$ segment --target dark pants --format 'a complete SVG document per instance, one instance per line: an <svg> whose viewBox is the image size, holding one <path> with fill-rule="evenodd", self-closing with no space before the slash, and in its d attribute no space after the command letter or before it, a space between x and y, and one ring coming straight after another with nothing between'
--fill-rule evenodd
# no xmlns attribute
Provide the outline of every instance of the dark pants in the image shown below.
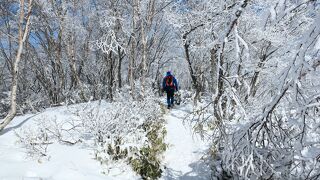
<svg viewBox="0 0 320 180"><path fill-rule="evenodd" d="M167 102L168 106L172 106L174 102L174 89L168 89L166 90L167 96Z"/></svg>

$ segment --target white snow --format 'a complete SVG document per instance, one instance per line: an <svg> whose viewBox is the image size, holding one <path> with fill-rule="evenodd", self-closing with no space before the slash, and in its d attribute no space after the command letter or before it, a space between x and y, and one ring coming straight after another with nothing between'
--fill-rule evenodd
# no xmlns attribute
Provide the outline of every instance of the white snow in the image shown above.
<svg viewBox="0 0 320 180"><path fill-rule="evenodd" d="M48 153L50 157L47 159L39 159L28 156L26 150L18 141L19 140L15 133L20 131L24 128L35 128L39 121L44 119L49 121L50 119L55 118L59 121L71 119L74 115L70 111L73 107L59 107L55 108L50 108L36 115L30 114L16 117L0 135L0 180L42 179L59 180L72 179L79 180L107 180L111 179L124 180L139 179L138 175L130 169L130 166L122 162L113 165L109 172L94 158L92 146L90 146L90 140L70 146L54 142L48 146ZM183 118L187 113L185 107L176 108L169 111L165 116L167 122L166 126L167 130L166 142L170 145L164 154L162 163L165 168L163 173L161 179L208 179L210 172L208 167L201 158L208 148L207 143L201 140L199 136L193 134L192 130L189 124L183 124Z"/></svg>
<svg viewBox="0 0 320 180"><path fill-rule="evenodd" d="M315 48L316 50L320 50L320 36L319 36L317 41L315 45Z"/></svg>
<svg viewBox="0 0 320 180"><path fill-rule="evenodd" d="M132 170L125 173L117 174L116 169L114 169L108 175L101 173L105 171L98 161L93 159L93 149L89 146L89 142L80 143L72 146L60 144L56 142L48 146L48 153L50 156L48 160L45 158L39 160L28 156L25 149L18 142L18 138L15 134L15 130L17 133L23 127L35 127L41 117L45 117L48 121L52 118L57 117L58 122L59 121L70 118L74 115L65 107L60 107L56 108L50 108L43 112L37 115L25 115L16 117L0 135L0 180L44 179L57 180L114 180L119 179L123 180L136 179L138 177Z"/></svg>
<svg viewBox="0 0 320 180"><path fill-rule="evenodd" d="M165 153L165 158L163 163L166 168L162 178L165 179L204 179L210 179L210 173L209 168L204 161L201 159L209 147L208 146L209 143L204 142L198 135L193 134L192 129L188 123L183 124L183 119L187 113L185 108L178 108L180 109L173 108L170 112L166 117L167 121L167 135L166 140L169 145L169 147Z"/></svg>
<svg viewBox="0 0 320 180"><path fill-rule="evenodd" d="M273 22L276 18L276 14L275 7L271 6L273 7L270 7L269 11L270 9L270 17Z"/></svg>

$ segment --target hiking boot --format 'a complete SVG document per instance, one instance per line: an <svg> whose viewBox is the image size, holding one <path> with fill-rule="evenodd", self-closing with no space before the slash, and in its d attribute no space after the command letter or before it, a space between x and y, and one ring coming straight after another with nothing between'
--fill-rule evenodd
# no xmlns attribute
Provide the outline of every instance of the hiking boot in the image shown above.
<svg viewBox="0 0 320 180"><path fill-rule="evenodd" d="M170 109L171 106L169 105L168 104L167 109Z"/></svg>

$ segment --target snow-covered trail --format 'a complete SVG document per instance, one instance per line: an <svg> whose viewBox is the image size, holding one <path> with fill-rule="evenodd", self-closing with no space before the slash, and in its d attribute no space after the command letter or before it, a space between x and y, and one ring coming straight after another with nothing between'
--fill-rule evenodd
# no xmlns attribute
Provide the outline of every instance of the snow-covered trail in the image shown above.
<svg viewBox="0 0 320 180"><path fill-rule="evenodd" d="M210 169L201 158L202 158L205 152L208 148L208 143L204 142L200 137L192 132L192 129L187 122L184 126L183 119L187 113L185 110L185 107L171 109L169 114L165 116L167 123L167 132L166 141L169 145L168 149L164 154L164 160L165 170L163 174L162 179L170 179L193 180L210 179Z"/></svg>

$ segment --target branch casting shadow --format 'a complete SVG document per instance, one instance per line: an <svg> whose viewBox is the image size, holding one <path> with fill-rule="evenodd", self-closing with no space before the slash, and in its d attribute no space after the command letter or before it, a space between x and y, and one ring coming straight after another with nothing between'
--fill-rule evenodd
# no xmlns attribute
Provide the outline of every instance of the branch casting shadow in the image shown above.
<svg viewBox="0 0 320 180"><path fill-rule="evenodd" d="M27 118L18 124L14 126L10 127L8 127L4 129L0 132L0 136L5 134L9 132L18 128L19 128L29 120L34 117L40 114L36 114L34 115L33 115Z"/></svg>

